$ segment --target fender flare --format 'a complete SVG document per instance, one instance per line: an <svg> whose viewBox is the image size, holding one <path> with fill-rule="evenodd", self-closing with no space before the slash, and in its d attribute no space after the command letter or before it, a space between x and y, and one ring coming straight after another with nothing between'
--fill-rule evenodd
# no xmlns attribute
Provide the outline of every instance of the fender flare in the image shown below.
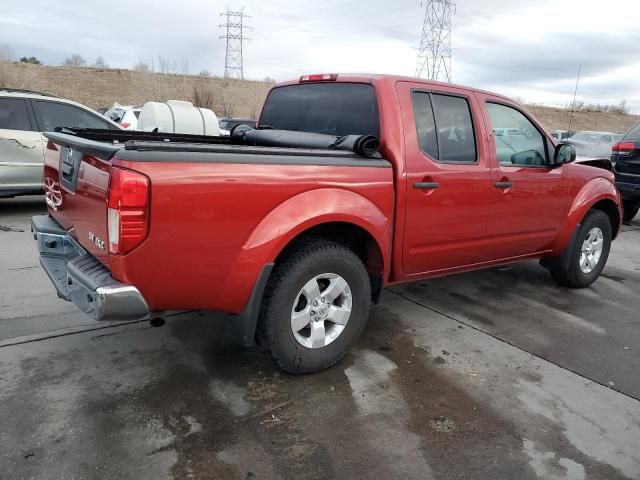
<svg viewBox="0 0 640 480"><path fill-rule="evenodd" d="M567 215L566 219L552 247L552 252L551 256L559 258L569 245L575 242L577 230L588 211L592 209L594 205L603 200L608 200L613 202L617 206L620 219L620 197L615 187L610 180L602 177L597 177L584 185L575 197Z"/></svg>
<svg viewBox="0 0 640 480"><path fill-rule="evenodd" d="M234 292L234 297L244 299L243 304L235 305L235 311L242 311L265 265L273 264L280 253L292 240L308 229L325 223L340 222L353 224L367 231L375 241L382 255L383 269L383 279L388 277L390 266L392 219L387 217L380 208L363 196L345 189L331 188L322 188L306 191L288 199L266 215L252 232L242 248L231 269L232 275L226 281L224 296L229 292Z"/></svg>

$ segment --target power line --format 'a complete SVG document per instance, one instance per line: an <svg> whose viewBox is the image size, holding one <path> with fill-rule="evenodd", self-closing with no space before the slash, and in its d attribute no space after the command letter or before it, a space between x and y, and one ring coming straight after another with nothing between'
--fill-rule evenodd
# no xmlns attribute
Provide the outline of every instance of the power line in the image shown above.
<svg viewBox="0 0 640 480"><path fill-rule="evenodd" d="M225 28L225 34L219 37L226 40L225 68L224 73L225 78L229 78L244 79L243 46L245 40L250 40L245 35L245 31L251 28L245 25L243 20L251 18L244 13L244 7L238 11L232 11L227 6L227 11L220 14L224 21L219 28Z"/></svg>
<svg viewBox="0 0 640 480"><path fill-rule="evenodd" d="M419 49L416 68L416 76L435 80L452 82L451 67L451 31L452 7L455 13L455 3L450 0L427 0Z"/></svg>

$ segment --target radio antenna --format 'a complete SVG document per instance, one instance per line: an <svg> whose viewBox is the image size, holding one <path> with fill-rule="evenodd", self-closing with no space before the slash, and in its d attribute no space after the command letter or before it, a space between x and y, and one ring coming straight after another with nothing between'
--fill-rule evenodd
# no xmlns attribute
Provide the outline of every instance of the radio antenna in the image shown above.
<svg viewBox="0 0 640 480"><path fill-rule="evenodd" d="M576 98L580 76L581 70L581 65L579 65L574 94L571 111L570 115L568 128L568 132L571 131L571 127L573 115L576 103Z"/></svg>

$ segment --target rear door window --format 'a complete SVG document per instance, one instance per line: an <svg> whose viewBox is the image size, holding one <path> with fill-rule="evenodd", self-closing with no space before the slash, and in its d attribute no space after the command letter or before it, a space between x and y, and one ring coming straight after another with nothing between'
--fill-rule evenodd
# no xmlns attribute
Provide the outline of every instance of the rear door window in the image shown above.
<svg viewBox="0 0 640 480"><path fill-rule="evenodd" d="M27 106L25 100L22 98L0 98L0 129L31 131L32 128L27 111Z"/></svg>
<svg viewBox="0 0 640 480"><path fill-rule="evenodd" d="M640 140L640 122L638 122L635 126L630 129L624 136L623 138L625 139L632 140Z"/></svg>
<svg viewBox="0 0 640 480"><path fill-rule="evenodd" d="M417 133L421 150L430 156L434 160L446 163L459 163L472 164L477 162L477 156L474 128L469 104L466 98L448 95L414 91L412 97Z"/></svg>
<svg viewBox="0 0 640 480"><path fill-rule="evenodd" d="M412 92L412 99L417 132L420 148L423 152L427 154L433 159L438 160L439 158L438 143L434 115L430 96L427 92Z"/></svg>
<svg viewBox="0 0 640 480"><path fill-rule="evenodd" d="M273 89L267 98L260 121L260 126L269 126L276 129L300 131L340 136L349 135L380 135L378 107L375 91L372 85L355 83L327 83L292 84Z"/></svg>
<svg viewBox="0 0 640 480"><path fill-rule="evenodd" d="M53 131L56 127L79 128L83 128L106 129L110 128L110 124L106 121L91 113L75 106L57 102L43 101L36 101L37 107L42 123L43 131Z"/></svg>

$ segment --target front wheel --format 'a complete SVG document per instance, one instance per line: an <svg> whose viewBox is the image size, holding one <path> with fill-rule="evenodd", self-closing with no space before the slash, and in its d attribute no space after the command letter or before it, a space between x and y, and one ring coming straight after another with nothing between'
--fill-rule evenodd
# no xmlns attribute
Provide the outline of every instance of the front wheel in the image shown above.
<svg viewBox="0 0 640 480"><path fill-rule="evenodd" d="M604 212L597 210L591 210L584 218L579 228L575 243L566 247L573 250L567 253L570 255L567 265L561 265L558 261L551 259L548 262L552 277L562 285L573 288L583 288L588 286L596 280L604 268L609 254L612 237L612 228L609 218Z"/></svg>
<svg viewBox="0 0 640 480"><path fill-rule="evenodd" d="M364 328L369 314L371 291L369 276L361 260L354 252L339 244L321 239L311 239L303 241L289 251L276 267L271 277L262 303L257 334L258 342L280 368L295 374L316 372L334 364L347 354Z"/></svg>

